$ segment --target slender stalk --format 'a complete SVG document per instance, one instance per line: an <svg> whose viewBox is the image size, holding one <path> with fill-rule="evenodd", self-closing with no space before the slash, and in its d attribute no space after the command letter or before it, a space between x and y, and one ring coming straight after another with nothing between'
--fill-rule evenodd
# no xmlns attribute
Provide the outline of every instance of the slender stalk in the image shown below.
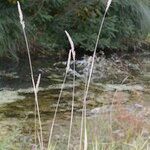
<svg viewBox="0 0 150 150"><path fill-rule="evenodd" d="M25 29L25 24L23 20L23 16L19 1L17 1L18 6L18 10L20 19L20 21L22 28L23 33L26 45L26 46L28 57L29 64L31 76L32 83L34 92L35 100L37 110L38 118L40 129L40 138L41 142L40 145L40 149L43 150L43 136L42 129L41 120L39 108L38 99L38 94L37 96L38 91L38 87L36 88L34 77L32 64L30 52L28 41ZM41 81L39 80L38 80L39 82ZM38 79L40 79L39 77Z"/></svg>
<svg viewBox="0 0 150 150"><path fill-rule="evenodd" d="M88 146L87 132L86 119L86 103L85 106L85 112L84 117L85 115L84 122L84 150L87 150Z"/></svg>
<svg viewBox="0 0 150 150"><path fill-rule="evenodd" d="M83 149L82 148L82 144L83 132L83 121L84 111L83 113L84 108L83 106L82 115L81 122L80 129L81 127L80 132L80 139L79 150ZM84 107L84 104L83 105Z"/></svg>
<svg viewBox="0 0 150 150"><path fill-rule="evenodd" d="M71 114L70 127L69 132L68 143L67 150L69 150L70 143L72 128L73 120L74 110L74 106L75 92L75 62L74 60L73 67L74 72L73 79L73 88L72 101L72 105Z"/></svg>
<svg viewBox="0 0 150 150"><path fill-rule="evenodd" d="M74 62L75 62L75 56L74 45L72 40L70 36L66 30L65 32L66 34L70 43L71 47L70 51L69 51L67 64L65 76L63 81L59 95L56 106L54 116L53 118L51 127L49 136L48 145L48 149L50 149L52 136L54 125L56 119L56 115L58 110L59 105L62 94L66 80L68 72L70 68L71 54L72 54ZM74 93L73 95L73 107L74 105ZM73 94L74 92L74 87L73 89ZM74 80L75 82L75 78L74 76Z"/></svg>
<svg viewBox="0 0 150 150"><path fill-rule="evenodd" d="M25 30L23 28L23 32L26 44L27 48L28 52L27 50L28 54L28 57L30 68L32 82L33 86L35 99L36 105L38 116L38 118L40 129L41 143L42 141L41 145L41 149L43 149L43 138L42 127L41 123L42 125L41 120L39 108L38 99L37 90L36 90L34 78L32 65L30 53L29 48L28 42Z"/></svg>
<svg viewBox="0 0 150 150"><path fill-rule="evenodd" d="M71 37L67 31L65 31L66 34L71 47L70 52L71 55L72 53L73 63L73 72L74 70L73 79L73 84L72 99L72 104L71 113L70 126L69 130L68 143L67 150L69 150L71 136L72 128L73 121L74 107L75 92L75 56L76 54L74 48L75 50L74 45L74 44ZM67 60L71 60L71 57L67 57L70 58ZM69 71L69 67L71 66L66 67L68 68ZM70 65L70 63L67 64ZM69 56L71 56L70 54Z"/></svg>
<svg viewBox="0 0 150 150"><path fill-rule="evenodd" d="M35 107L35 115L34 113L35 117L34 121L36 122L34 122L35 126L34 129L35 127L35 136L34 134L35 138L35 145L37 145L37 137L36 139L37 135L37 122L36 124L37 117L37 113L36 104Z"/></svg>
<svg viewBox="0 0 150 150"><path fill-rule="evenodd" d="M34 76L33 71L31 58L30 53L29 46L26 34L25 30L23 28L23 32L26 44L28 55L29 64L30 68L31 77L33 86L34 93L36 106L38 117L39 124L40 130L40 131L41 145L40 143L41 147L42 150L43 150L43 139L42 126L40 114L39 108L38 97L37 93L38 93L36 88L35 85Z"/></svg>
<svg viewBox="0 0 150 150"><path fill-rule="evenodd" d="M105 18L107 12L106 11L102 19L102 20L99 30L99 31L96 42L96 45L95 46L93 55L92 60L90 71L88 80L85 93L84 98L84 102L85 104L88 93L91 80L93 69L96 55L96 51L97 49L100 36L104 22Z"/></svg>
<svg viewBox="0 0 150 150"><path fill-rule="evenodd" d="M66 72L63 82L61 88L57 102L55 110L54 115L52 122L52 124L50 130L49 138L48 143L48 150L51 148L51 142L53 131L54 126L55 122L58 109L62 94L66 80L67 76L67 72Z"/></svg>
<svg viewBox="0 0 150 150"><path fill-rule="evenodd" d="M87 123L86 122L84 119L86 117L84 117L86 113L85 114L86 110L86 105L83 100L83 104L82 113L81 123L80 128L81 126L80 135L80 141L79 150L83 149L82 148L82 144L83 132L83 125ZM85 78L85 83L84 92L85 94L87 83L88 77L90 65L90 62L91 56L88 60L88 65L87 66L88 70Z"/></svg>
<svg viewBox="0 0 150 150"><path fill-rule="evenodd" d="M84 106L85 104L84 109L85 109L84 112L84 130L85 128L84 133L85 131L84 136L85 134L84 141L84 150L87 150L87 140L86 125L86 101L88 94L90 84L93 70L95 60L96 54L97 49L99 40L100 38L100 36L102 29L105 19L106 15L112 1L113 0L108 0L104 15L101 22L99 30L97 37L95 46L93 55L92 60L90 71L88 80L85 93L84 98Z"/></svg>
<svg viewBox="0 0 150 150"><path fill-rule="evenodd" d="M88 94L90 84L93 70L95 60L96 54L96 52L98 45L99 40L103 25L105 18L107 12L105 12L104 16L103 16L101 24L99 30L97 38L95 47L93 55L92 60L90 71L88 79L85 93L83 102L84 104L84 130L85 128L84 133L86 136L86 133L85 134L86 131L86 101ZM85 144L87 144L86 140L87 141L86 137L85 135L84 139L84 150L87 150L87 145Z"/></svg>
<svg viewBox="0 0 150 150"><path fill-rule="evenodd" d="M55 110L54 116L53 118L51 127L49 137L48 145L48 149L52 148L51 147L51 142L52 136L54 125L56 119L56 115L58 110L59 105L62 94L66 80L68 72L70 68L71 55L72 55L74 62L74 71L73 84L73 88L72 103L71 117L70 126L69 134L68 143L68 148L69 150L69 146L71 134L72 127L73 117L74 105L75 89L75 57L74 44L68 32L66 30L65 32L68 38L71 48L68 55L68 59L67 64L65 76L61 87L61 91L60 91L58 99Z"/></svg>
<svg viewBox="0 0 150 150"><path fill-rule="evenodd" d="M84 128L84 137L85 139L86 133L85 135L86 129L86 103L83 102L83 104L82 115L80 129L81 127L80 132L80 141L79 150L83 149L82 148L82 144L83 132L83 126ZM87 141L87 137L86 140L84 140L84 142ZM86 89L86 84L85 87Z"/></svg>

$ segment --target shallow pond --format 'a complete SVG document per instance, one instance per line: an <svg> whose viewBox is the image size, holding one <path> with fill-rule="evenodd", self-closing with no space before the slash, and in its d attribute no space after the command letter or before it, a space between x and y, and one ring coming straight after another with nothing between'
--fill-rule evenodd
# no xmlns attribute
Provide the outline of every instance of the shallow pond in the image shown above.
<svg viewBox="0 0 150 150"><path fill-rule="evenodd" d="M123 59L119 57L106 60L104 57L96 59L92 80L87 101L87 111L88 119L91 125L95 126L95 121L97 122L94 116L98 114L102 116L111 111L110 107L113 101L114 105L118 103L123 105L128 111L137 112L147 121L150 116L150 109L149 111L150 101L150 53L140 54L131 58L127 55ZM22 149L30 149L34 146L35 120L34 122L35 114L35 103L33 91L31 87L31 82L28 65L26 61L22 65L15 68L11 67L7 69L1 66L0 77L1 87L0 96L0 138L0 148L17 150ZM48 143L48 136L58 97L65 72L66 62L51 62L47 60L40 61L34 61L35 75L35 79L40 72L42 75L38 96L39 104L44 136L44 144ZM56 144L56 149L66 149L68 136L70 119L72 94L72 71L70 71L65 86L60 103L54 128L53 139L54 144ZM88 58L84 58L83 60L77 61L76 82L75 89L75 102L74 109L75 115L73 123L73 134L71 138L71 149L77 149L79 144L81 115L83 102L84 83L88 70L87 66ZM144 116L146 111L147 116Z"/></svg>

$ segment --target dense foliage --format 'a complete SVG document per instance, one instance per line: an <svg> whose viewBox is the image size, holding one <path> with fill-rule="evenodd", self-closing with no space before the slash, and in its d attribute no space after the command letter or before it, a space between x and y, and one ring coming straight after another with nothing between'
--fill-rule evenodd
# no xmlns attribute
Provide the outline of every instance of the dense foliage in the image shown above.
<svg viewBox="0 0 150 150"><path fill-rule="evenodd" d="M32 0L34 1L26 0L21 1L26 23L26 29L30 40L31 48L36 50L41 49L45 49L48 54L50 50L58 50L63 49L67 47L67 41L64 32L65 29L70 33L73 39L76 46L83 49L92 51L94 46L98 30L104 11L106 4L106 0L41 0ZM148 1L144 0L113 0L111 7L107 15L98 47L101 49L109 48L112 49L127 49L128 47L135 46L135 41L142 39L148 34L149 30L148 26L150 25L150 18L147 18L150 14ZM18 52L22 52L24 49L24 42L19 22L17 8L16 4L16 0L1 0L0 7L0 51L1 55L6 55L10 54L16 56Z"/></svg>

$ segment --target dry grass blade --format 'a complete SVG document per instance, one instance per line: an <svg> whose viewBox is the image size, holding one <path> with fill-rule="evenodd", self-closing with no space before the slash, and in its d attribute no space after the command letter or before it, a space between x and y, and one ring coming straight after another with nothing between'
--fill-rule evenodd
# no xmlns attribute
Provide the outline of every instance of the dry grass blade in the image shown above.
<svg viewBox="0 0 150 150"><path fill-rule="evenodd" d="M61 88L57 102L55 110L54 115L51 126L49 134L48 145L48 150L52 149L51 148L51 143L53 131L55 122L58 109L61 98L65 83L67 78L67 73L69 72L66 71L65 75Z"/></svg>
<svg viewBox="0 0 150 150"><path fill-rule="evenodd" d="M68 143L67 150L69 150L70 144L71 135L72 129L73 120L74 108L74 104L75 90L75 55L74 44L71 37L67 31L65 31L66 34L68 38L71 48L70 52L72 53L73 61L74 61L73 66L74 73L73 78L73 88L72 97L72 101L71 116L70 125L69 132ZM70 55L69 56L70 58Z"/></svg>
<svg viewBox="0 0 150 150"><path fill-rule="evenodd" d="M38 93L38 90L41 78L41 74L39 74L36 84L36 90Z"/></svg>
<svg viewBox="0 0 150 150"><path fill-rule="evenodd" d="M84 135L84 150L87 150L88 146L87 133L87 128L85 128Z"/></svg>
<svg viewBox="0 0 150 150"><path fill-rule="evenodd" d="M69 69L70 69L71 55L72 53L74 60L75 58L74 45L72 40L68 32L66 30L65 32L68 38L71 45L71 48L68 55L68 59L67 63L65 76L63 81L59 95L56 106L53 119L52 121L52 125L51 125L49 137L48 144L48 150L51 149L51 143L53 131L55 122L58 109L62 94L66 80ZM73 79L75 82L75 76L74 74L74 79ZM75 69L75 66L74 67ZM73 90L74 92L74 89Z"/></svg>
<svg viewBox="0 0 150 150"><path fill-rule="evenodd" d="M42 126L40 114L38 100L38 94L37 96L38 91L37 91L40 81L40 74L36 85L35 86L35 82L34 77L32 64L30 52L28 41L25 30L25 23L23 19L23 15L19 1L17 1L18 10L20 21L22 28L23 32L26 45L28 56L29 63L31 76L32 83L35 97L35 103L37 111L39 124L40 130L40 144L39 142L40 146L40 149L43 150L43 139ZM36 90L36 86L37 84L37 88ZM36 113L35 114L36 116Z"/></svg>
<svg viewBox="0 0 150 150"><path fill-rule="evenodd" d="M83 117L84 117L84 123L85 121L84 125L85 131L86 133L86 101L88 93L91 80L93 69L95 60L96 54L97 49L100 36L104 22L106 15L112 1L113 0L108 0L104 15L103 16L99 29L99 31L97 37L95 46L92 59L91 68L90 66L90 71L87 83L86 90L84 96L84 106L85 104L84 109L85 109L84 111L85 113ZM84 150L87 150L87 145L88 145L86 140L87 140L85 135L84 140Z"/></svg>
<svg viewBox="0 0 150 150"><path fill-rule="evenodd" d="M70 66L71 58L71 51L70 49L68 56L67 66L66 69L66 73L70 70Z"/></svg>
<svg viewBox="0 0 150 150"><path fill-rule="evenodd" d="M82 111L81 123L80 128L81 128L80 131L80 139L79 150L83 149L82 148L82 144L83 132L83 118L84 112Z"/></svg>
<svg viewBox="0 0 150 150"><path fill-rule="evenodd" d="M67 31L65 31L66 34L68 38L71 48L72 55L73 57L74 62L75 60L75 55L74 44L71 37Z"/></svg>
<svg viewBox="0 0 150 150"><path fill-rule="evenodd" d="M86 105L84 100L83 103L82 115L80 129L81 127L80 132L80 141L79 150L83 149L82 148L82 144L83 132L83 125L86 125L86 117L83 116L86 116ZM88 78L89 71L91 60L92 62L92 57L89 57L87 67L88 69L85 80L86 85L85 83L85 87L84 91L86 91L86 89Z"/></svg>
<svg viewBox="0 0 150 150"><path fill-rule="evenodd" d="M147 145L148 148L149 144L148 144L150 141L150 136L143 144L141 148L139 149L142 150L143 150L146 145Z"/></svg>
<svg viewBox="0 0 150 150"><path fill-rule="evenodd" d="M112 0L108 0L107 2L106 11L107 12L112 2Z"/></svg>
<svg viewBox="0 0 150 150"><path fill-rule="evenodd" d="M25 28L25 24L23 20L23 16L21 8L19 1L17 1L18 9L19 16L20 20L20 25L21 23L23 30Z"/></svg>

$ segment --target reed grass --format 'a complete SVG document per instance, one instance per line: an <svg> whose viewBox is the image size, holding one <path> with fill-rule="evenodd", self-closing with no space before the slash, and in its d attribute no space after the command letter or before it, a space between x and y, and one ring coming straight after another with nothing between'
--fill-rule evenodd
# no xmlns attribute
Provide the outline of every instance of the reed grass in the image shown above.
<svg viewBox="0 0 150 150"><path fill-rule="evenodd" d="M51 125L49 137L48 144L48 149L50 149L51 145L52 136L55 122L58 109L62 94L64 87L67 77L67 75L70 69L71 55L72 57L74 62L73 65L74 72L73 79L73 88L72 103L71 115L70 126L69 133L68 142L68 146L67 146L68 148L66 149L69 149L70 140L71 136L72 125L73 119L74 101L75 91L75 57L74 44L68 32L66 30L65 32L68 38L71 48L69 51L68 55L68 59L67 63L65 76L63 81L59 95L56 106L54 116L52 121L52 125Z"/></svg>
<svg viewBox="0 0 150 150"><path fill-rule="evenodd" d="M38 90L40 82L41 76L41 74L39 74L37 82L35 82L33 70L31 57L30 52L28 41L25 29L25 23L23 19L23 15L19 1L17 1L18 11L20 20L20 24L21 24L24 37L26 45L26 46L28 57L29 64L31 77L33 89L35 98L36 111L37 111L38 118L40 130L40 136L39 141L40 139L39 145L40 143L40 149L43 150L44 148L43 143L43 139L42 126L40 114L38 99ZM36 117L36 112L35 115ZM36 140L36 137L35 138Z"/></svg>
<svg viewBox="0 0 150 150"><path fill-rule="evenodd" d="M74 44L71 37L67 31L65 31L66 34L68 38L71 48L70 52L71 51L72 52L73 62L73 73L74 71L73 76L73 84L72 99L72 103L71 114L70 125L69 132L68 143L67 150L69 150L70 146L71 135L73 122L74 109L74 105L75 93L75 63L76 59L75 61L75 55Z"/></svg>
<svg viewBox="0 0 150 150"><path fill-rule="evenodd" d="M48 145L47 149L50 150L51 150L51 147L52 143L51 143L53 131L55 122L58 109L62 94L64 87L67 77L68 70L66 69L65 77L64 78L61 88L57 102L55 110L54 115L50 129L48 141ZM69 52L68 58L69 58L71 53ZM69 60L68 61L69 63Z"/></svg>
<svg viewBox="0 0 150 150"><path fill-rule="evenodd" d="M83 101L84 107L83 105L84 109L84 114L83 116L84 120L83 118L84 122L84 150L87 150L88 146L87 146L88 144L87 140L86 125L86 101L88 94L89 89L92 75L94 65L96 54L97 49L101 33L105 19L106 15L111 4L112 0L108 0L107 3L107 4L104 15L103 16L99 29L96 41L94 50L92 60L89 74L87 83L85 92L84 97L84 101L83 99L84 103Z"/></svg>

